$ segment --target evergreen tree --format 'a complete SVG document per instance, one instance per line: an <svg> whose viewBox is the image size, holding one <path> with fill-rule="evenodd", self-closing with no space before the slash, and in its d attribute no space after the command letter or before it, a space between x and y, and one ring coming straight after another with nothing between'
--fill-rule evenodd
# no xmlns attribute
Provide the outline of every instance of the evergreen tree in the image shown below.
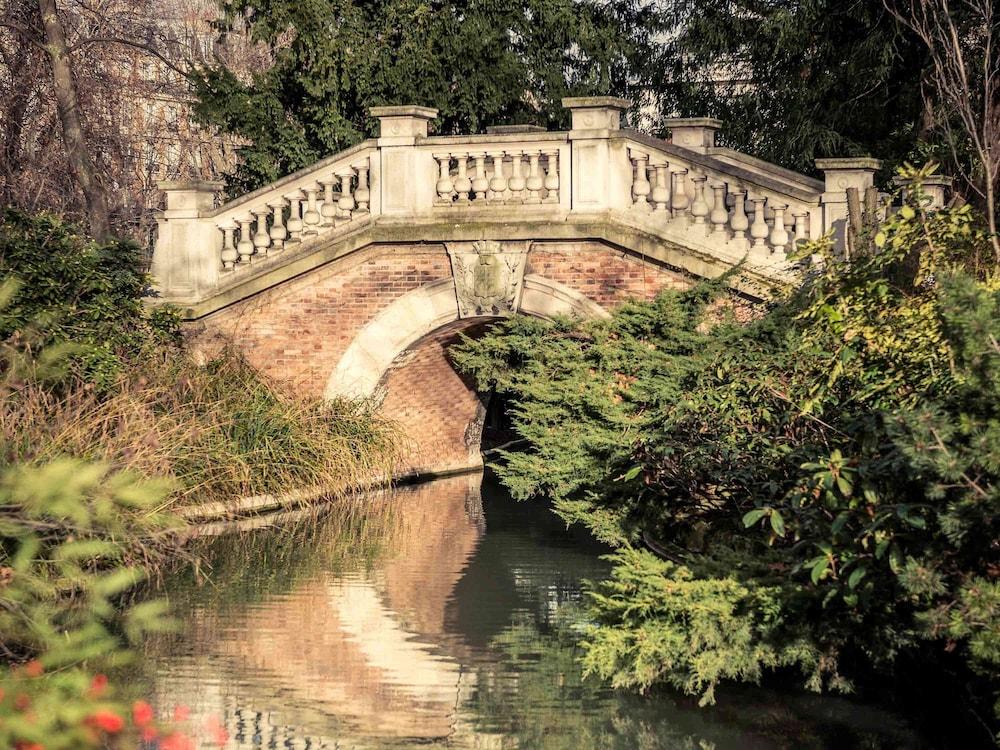
<svg viewBox="0 0 1000 750"><path fill-rule="evenodd" d="M559 99L568 95L613 94L642 99L648 86L635 73L656 58L657 10L638 0L608 3L597 0L226 0L223 33L240 29L271 49L275 65L244 83L223 66L200 70L195 80L201 118L249 140L236 181L245 189L264 184L376 133L376 125L366 112L373 105L416 104L438 108L440 114L435 128L438 133L479 132L488 124L529 123L550 126L566 124Z"/></svg>
<svg viewBox="0 0 1000 750"><path fill-rule="evenodd" d="M672 3L664 21L676 29L662 54L669 62L659 94L665 114L674 110L685 116L713 115L725 120L724 137L727 145L795 170L811 171L816 157L870 155L888 160L887 169L909 156L920 139L929 137L920 86L926 65L926 53L914 36L902 28L879 0L861 0L849 3L829 0L681 0Z"/></svg>

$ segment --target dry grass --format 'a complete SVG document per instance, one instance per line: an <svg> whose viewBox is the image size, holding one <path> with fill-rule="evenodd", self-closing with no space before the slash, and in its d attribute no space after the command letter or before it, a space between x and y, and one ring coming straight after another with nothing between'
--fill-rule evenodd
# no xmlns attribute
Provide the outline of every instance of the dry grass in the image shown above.
<svg viewBox="0 0 1000 750"><path fill-rule="evenodd" d="M201 367L176 350L166 350L119 380L112 390L99 395L83 381L54 389L27 377L5 385L0 413L0 445L4 462L39 462L66 455L105 462L113 467L133 469L147 476L171 477L177 482L171 505L187 505L208 501L232 501L242 496L324 486L334 495L388 475L401 450L396 426L375 414L371 406L362 402L334 402L302 401L282 392L230 350Z"/></svg>

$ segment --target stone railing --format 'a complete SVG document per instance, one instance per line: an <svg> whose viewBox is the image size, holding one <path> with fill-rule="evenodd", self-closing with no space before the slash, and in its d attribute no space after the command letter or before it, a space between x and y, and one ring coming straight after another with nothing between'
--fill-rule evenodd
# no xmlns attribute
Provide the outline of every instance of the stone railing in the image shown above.
<svg viewBox="0 0 1000 750"><path fill-rule="evenodd" d="M716 145L717 120L702 118L669 120L670 142L621 128L621 117L629 102L605 97L564 99L573 118L570 132L548 132L532 126L500 126L479 135L429 137L427 128L437 111L414 106L372 108L380 123L380 135L256 191L217 206L218 183L163 183L167 209L161 214L152 272L163 298L196 302L310 253L349 239L362 244L367 229L371 240L418 241L452 239L466 227L494 226L488 239L567 237L577 228L581 236L591 236L596 222L627 229L630 233L713 260L712 269L725 268L745 258L749 269L766 279L789 279L788 255L795 243L832 233L843 241L849 187L865 194L880 163L870 158L819 160L824 182Z"/></svg>

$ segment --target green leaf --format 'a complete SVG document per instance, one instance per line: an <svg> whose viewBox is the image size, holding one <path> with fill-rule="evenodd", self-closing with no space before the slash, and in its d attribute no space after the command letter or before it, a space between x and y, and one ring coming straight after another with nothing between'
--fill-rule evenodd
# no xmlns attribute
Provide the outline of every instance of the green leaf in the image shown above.
<svg viewBox="0 0 1000 750"><path fill-rule="evenodd" d="M785 533L785 525L784 520L781 515L777 510L772 510L770 513L770 524L772 529L777 536L783 537Z"/></svg>
<svg viewBox="0 0 1000 750"><path fill-rule="evenodd" d="M756 509L748 512L744 515L742 520L745 528L748 528L756 524L764 517L769 514L767 509Z"/></svg>
<svg viewBox="0 0 1000 750"><path fill-rule="evenodd" d="M642 465L638 464L632 467L626 472L622 475L621 480L626 482L635 479L639 475L642 470Z"/></svg>
<svg viewBox="0 0 1000 750"><path fill-rule="evenodd" d="M825 556L817 561L812 567L810 576L813 584L817 584L827 571L830 565L830 558Z"/></svg>
<svg viewBox="0 0 1000 750"><path fill-rule="evenodd" d="M863 567L858 567L853 570L848 578L848 587L853 590L867 574L867 570Z"/></svg>

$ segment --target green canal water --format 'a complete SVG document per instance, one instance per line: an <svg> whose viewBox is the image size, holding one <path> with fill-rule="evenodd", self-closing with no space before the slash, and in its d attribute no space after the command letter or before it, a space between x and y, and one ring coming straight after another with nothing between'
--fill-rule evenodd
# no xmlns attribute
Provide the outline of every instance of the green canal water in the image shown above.
<svg viewBox="0 0 1000 750"><path fill-rule="evenodd" d="M192 545L203 565L167 579L163 592L183 619L178 633L147 642L141 670L160 712L187 705L194 723L219 719L229 732L228 748L524 748L582 750L675 748L697 750L788 748L925 748L900 718L842 698L750 687L720 691L718 706L699 709L695 700L665 692L646 697L617 693L580 676L571 630L583 580L600 578L607 570L599 544L569 530L540 503L515 503L494 483L474 474L388 491L352 504L254 522L256 526L200 539Z"/></svg>

